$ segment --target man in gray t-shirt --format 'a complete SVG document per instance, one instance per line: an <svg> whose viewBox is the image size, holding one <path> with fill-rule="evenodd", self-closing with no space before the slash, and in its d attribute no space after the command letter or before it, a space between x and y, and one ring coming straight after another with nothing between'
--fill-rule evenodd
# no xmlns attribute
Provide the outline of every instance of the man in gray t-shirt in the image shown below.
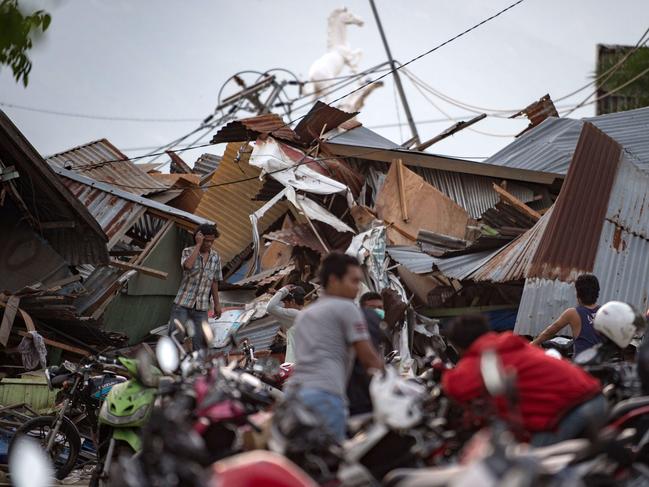
<svg viewBox="0 0 649 487"><path fill-rule="evenodd" d="M299 313L294 326L296 365L294 373L289 382L289 387L297 389L298 398L322 417L325 426L341 441L345 439L347 410L346 399L346 387L356 356L366 370L383 369L383 361L371 343L364 317L360 309L353 301L358 293L362 276L358 261L353 257L338 253L331 253L323 260L320 272L320 281L325 291L325 295Z"/></svg>

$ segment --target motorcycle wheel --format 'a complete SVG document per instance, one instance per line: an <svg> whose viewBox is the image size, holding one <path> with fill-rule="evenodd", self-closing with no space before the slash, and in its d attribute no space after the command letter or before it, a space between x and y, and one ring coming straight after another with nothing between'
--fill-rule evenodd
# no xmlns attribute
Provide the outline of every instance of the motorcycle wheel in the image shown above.
<svg viewBox="0 0 649 487"><path fill-rule="evenodd" d="M98 487L121 486L127 485L122 477L119 462L120 457L132 457L135 453L128 445L118 442L115 446L111 460L111 467L107 477L102 475L104 463L106 459L105 457L101 459L91 477L89 481L88 487Z"/></svg>
<svg viewBox="0 0 649 487"><path fill-rule="evenodd" d="M81 439L71 422L63 421L56 437L53 449L50 454L55 470L55 475L57 480L61 480L68 476L73 469L79 454L81 443ZM54 416L40 416L32 419L26 422L16 430L9 447L9 455L17 437L23 436L29 437L38 441L45 450L46 446L48 433L53 429L53 424L56 419Z"/></svg>

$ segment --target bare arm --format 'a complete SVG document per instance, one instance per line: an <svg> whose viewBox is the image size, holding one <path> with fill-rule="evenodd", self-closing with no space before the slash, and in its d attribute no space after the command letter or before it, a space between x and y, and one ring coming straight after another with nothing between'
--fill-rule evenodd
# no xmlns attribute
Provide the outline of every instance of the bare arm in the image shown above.
<svg viewBox="0 0 649 487"><path fill-rule="evenodd" d="M195 242L196 244L192 252L189 256L182 264L183 269L187 270L191 270L193 267L197 258L200 253L200 248L203 242L204 238L203 234L200 231L195 234Z"/></svg>
<svg viewBox="0 0 649 487"><path fill-rule="evenodd" d="M573 316L576 312L574 308L570 308L562 313L562 314L555 322L550 325L530 343L534 345L539 345L548 340L552 338L560 331L566 326L571 325Z"/></svg>
<svg viewBox="0 0 649 487"><path fill-rule="evenodd" d="M191 270L193 267L199 254L200 254L200 246L196 245L191 253L182 263L182 265L183 269L187 270Z"/></svg>
<svg viewBox="0 0 649 487"><path fill-rule="evenodd" d="M218 281L214 280L211 286L211 291L214 302L214 315L217 319L221 317L222 311L219 297L218 288Z"/></svg>
<svg viewBox="0 0 649 487"><path fill-rule="evenodd" d="M352 343L357 356L357 357L364 368L367 372L371 371L372 369L381 371L384 370L384 363L372 344L369 340L363 340Z"/></svg>

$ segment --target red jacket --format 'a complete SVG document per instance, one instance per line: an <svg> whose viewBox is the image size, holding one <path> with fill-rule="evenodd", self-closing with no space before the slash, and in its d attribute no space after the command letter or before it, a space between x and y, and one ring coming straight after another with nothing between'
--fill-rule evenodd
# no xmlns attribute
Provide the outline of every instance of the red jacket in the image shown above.
<svg viewBox="0 0 649 487"><path fill-rule="evenodd" d="M577 405L592 398L601 391L600 382L570 362L548 356L539 348L530 344L522 338L510 332L499 334L491 332L481 337L470 346L454 369L448 371L443 375L442 382L443 389L448 396L459 402L468 402L486 394L480 371L480 359L482 351L491 349L496 351L505 369L515 370L519 403L525 429L531 432L552 430L564 414Z"/></svg>

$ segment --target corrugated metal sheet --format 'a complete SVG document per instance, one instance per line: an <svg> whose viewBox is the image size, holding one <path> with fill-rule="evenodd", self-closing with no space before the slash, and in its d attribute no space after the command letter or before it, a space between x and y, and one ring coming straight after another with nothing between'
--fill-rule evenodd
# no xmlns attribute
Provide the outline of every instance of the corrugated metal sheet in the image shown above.
<svg viewBox="0 0 649 487"><path fill-rule="evenodd" d="M261 286L273 283L292 272L295 268L294 264L290 264L286 266L272 268L249 277L240 280L235 283L238 286L255 285Z"/></svg>
<svg viewBox="0 0 649 487"><path fill-rule="evenodd" d="M231 143L228 144L221 163L208 183L214 185L237 181L243 181L232 184L208 188L204 194L195 212L196 214L214 221L223 231L219 239L215 243L215 247L219 252L225 265L252 243L252 225L250 221L250 215L260 208L265 202L251 200L262 188L262 183L258 178L260 170L248 164L250 149L247 144ZM282 201L271 208L260 221L260 234L271 224L280 218L287 210L286 202ZM234 162L239 154L239 163Z"/></svg>
<svg viewBox="0 0 649 487"><path fill-rule="evenodd" d="M482 264L470 277L473 281L489 281L499 283L521 280L526 277L532 259L536 253L537 248L552 213L553 209L552 207L532 228L522 235L514 240L502 249L498 251L489 259Z"/></svg>
<svg viewBox="0 0 649 487"><path fill-rule="evenodd" d="M88 185L66 178L62 178L63 182L74 195L86 206L93 216L99 223L109 239L109 250L116 243L116 239L118 239L146 212L146 207L142 206L109 193L94 188Z"/></svg>
<svg viewBox="0 0 649 487"><path fill-rule="evenodd" d="M529 276L534 277L572 281L580 273L592 271L596 256L597 248L616 172L619 165L622 149L618 143L591 124L585 124L577 146L573 160L559 197L554 207L553 214L542 237L537 251L530 268ZM578 237L580 244L575 246Z"/></svg>
<svg viewBox="0 0 649 487"><path fill-rule="evenodd" d="M216 170L221 161L222 157L218 155L214 154L205 153L200 156L195 163L192 170L195 174L206 175Z"/></svg>
<svg viewBox="0 0 649 487"><path fill-rule="evenodd" d="M628 154L624 153L614 176L614 182L607 203L602 229L596 240L596 256L592 271L599 278L601 289L600 304L613 299L629 302L640 311L649 308L649 221L649 175L634 164ZM516 324L516 332L536 335L567 307L575 304L575 293L573 284L555 280L527 278ZM591 242L583 242L582 237L569 226L562 230L571 249L579 249ZM579 182L595 196L595 190L591 191L593 180L599 177L598 173L588 172ZM589 205L579 210L585 220L591 220L588 214L593 206ZM588 167L592 162L588 159L581 160L575 159L573 165L581 164Z"/></svg>
<svg viewBox="0 0 649 487"><path fill-rule="evenodd" d="M165 185L157 181L134 164L122 153L105 138L49 157L46 161L56 166L72 170L93 179L110 184L115 184L123 190L139 195L144 195L167 189Z"/></svg>
<svg viewBox="0 0 649 487"><path fill-rule="evenodd" d="M88 202L94 204L97 199L104 198L103 202L121 206L122 211L126 211L127 203L133 203L155 214L159 214L172 219L185 228L192 229L197 225L205 223L212 223L211 220L198 216L135 194L124 191L109 184L99 182L77 173L57 166L52 166L53 171L58 174L66 185L76 183L88 187L84 190L74 185L75 190L84 195ZM93 206L98 215L106 215L106 208ZM109 216L105 216L104 222L108 223L112 221ZM114 196L114 200L107 195Z"/></svg>
<svg viewBox="0 0 649 487"><path fill-rule="evenodd" d="M247 338L250 340L256 351L268 350L279 330L280 326L276 319L271 316L266 316L266 317L252 321L248 323L238 330L237 334L237 338L240 342L243 338Z"/></svg>
<svg viewBox="0 0 649 487"><path fill-rule="evenodd" d="M500 199L499 195L493 190L493 182L500 184L499 180L487 177L469 174L465 174L419 167L409 167L415 172L421 176L430 184L461 206L474 218L478 218L488 209L494 206ZM508 181L507 190L523 202L528 202L534 200L534 191L524 185Z"/></svg>
<svg viewBox="0 0 649 487"><path fill-rule="evenodd" d="M250 142L255 140L261 135L272 135L273 137L291 142L299 142L299 138L295 132L285 123L281 117L275 114L271 113L234 121L230 122L219 130L214 136L211 141L212 144L227 142Z"/></svg>
<svg viewBox="0 0 649 487"><path fill-rule="evenodd" d="M468 279L475 270L479 268L496 254L500 250L488 250L485 251L446 258L434 258L434 264L445 276L461 280Z"/></svg>
<svg viewBox="0 0 649 487"><path fill-rule="evenodd" d="M403 266L410 271L419 274L424 274L432 272L434 259L417 247L411 246L388 246L386 251L392 259Z"/></svg>
<svg viewBox="0 0 649 487"><path fill-rule="evenodd" d="M587 118L581 120L569 119L549 118L485 161L485 163L523 169L528 169L566 175L584 123L590 122L614 139L629 151L635 163L644 170L649 170L649 107L639 109Z"/></svg>
<svg viewBox="0 0 649 487"><path fill-rule="evenodd" d="M302 119L295 128L295 132L304 144L309 145L314 141L318 139L323 132L328 132L336 128L346 121L354 117L358 113L348 113L326 104L318 100L307 114Z"/></svg>

